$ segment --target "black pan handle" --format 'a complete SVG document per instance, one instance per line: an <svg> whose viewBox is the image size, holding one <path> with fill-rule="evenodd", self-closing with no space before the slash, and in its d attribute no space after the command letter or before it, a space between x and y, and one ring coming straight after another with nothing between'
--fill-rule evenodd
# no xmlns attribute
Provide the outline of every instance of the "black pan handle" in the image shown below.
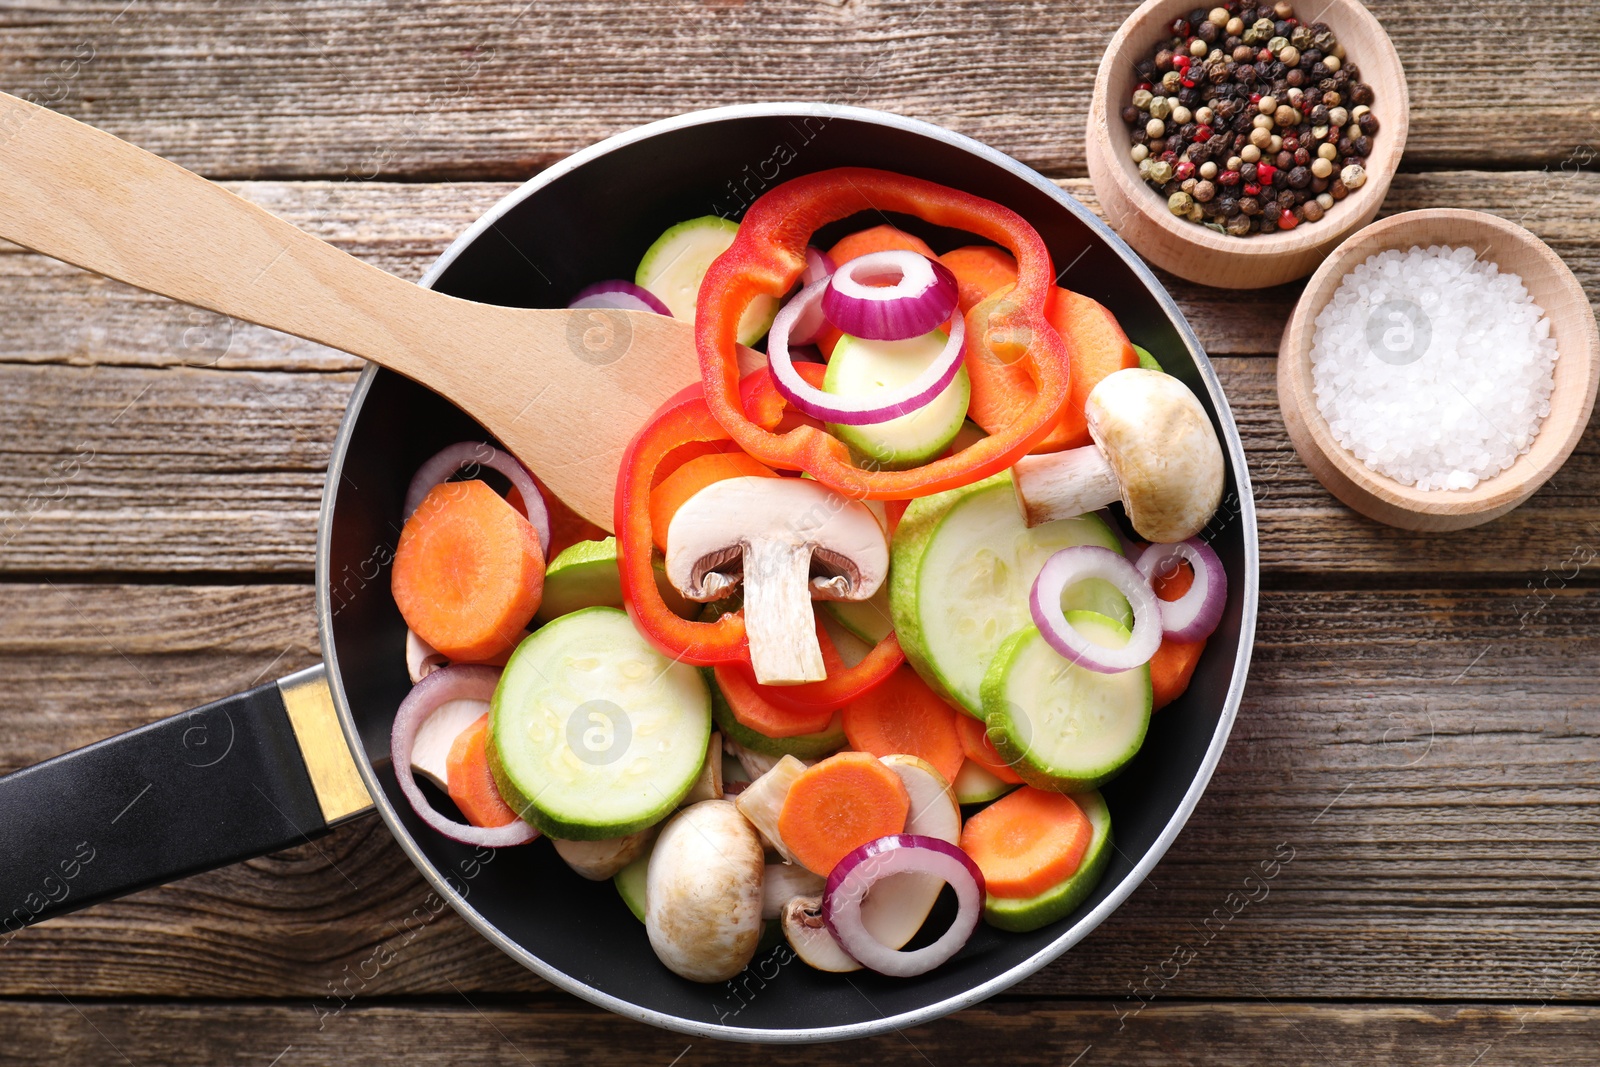
<svg viewBox="0 0 1600 1067"><path fill-rule="evenodd" d="M373 808L338 723L324 667L320 666L121 734L0 778L0 944L27 925L114 897L308 841Z"/></svg>

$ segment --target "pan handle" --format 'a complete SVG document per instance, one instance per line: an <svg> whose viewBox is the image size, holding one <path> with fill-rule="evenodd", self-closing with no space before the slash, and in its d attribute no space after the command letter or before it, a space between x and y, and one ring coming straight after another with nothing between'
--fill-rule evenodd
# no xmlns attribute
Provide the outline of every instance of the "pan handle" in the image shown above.
<svg viewBox="0 0 1600 1067"><path fill-rule="evenodd" d="M280 680L129 731L0 778L0 944L30 924L120 895L306 842L373 808L339 726L324 667L319 665Z"/></svg>

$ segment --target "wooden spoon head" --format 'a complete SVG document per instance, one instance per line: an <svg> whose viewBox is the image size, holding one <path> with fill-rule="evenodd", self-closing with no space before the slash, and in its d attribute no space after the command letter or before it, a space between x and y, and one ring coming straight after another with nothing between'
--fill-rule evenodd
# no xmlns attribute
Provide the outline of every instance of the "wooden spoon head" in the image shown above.
<svg viewBox="0 0 1600 1067"><path fill-rule="evenodd" d="M614 493L625 448L640 428L667 399L701 379L692 323L655 314L607 309L515 309L450 300L450 311L458 314L450 352L434 354L415 376L471 414L569 507L595 524L612 531ZM742 348L741 367L745 373L766 363L764 355Z"/></svg>

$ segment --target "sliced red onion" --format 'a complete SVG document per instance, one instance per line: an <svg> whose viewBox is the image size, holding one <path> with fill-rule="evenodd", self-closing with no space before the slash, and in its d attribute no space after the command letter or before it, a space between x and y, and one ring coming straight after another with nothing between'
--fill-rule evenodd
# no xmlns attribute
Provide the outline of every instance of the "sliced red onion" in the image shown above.
<svg viewBox="0 0 1600 1067"><path fill-rule="evenodd" d="M411 689L396 712L391 735L391 766L402 791L418 816L430 827L453 840L482 847L508 847L526 843L538 837L538 831L520 818L500 827L482 828L448 819L432 807L416 782L411 765L411 756L420 727L435 710L448 701L462 699L490 701L501 673L497 668L459 665L442 668L430 674Z"/></svg>
<svg viewBox="0 0 1600 1067"><path fill-rule="evenodd" d="M958 287L954 274L941 263L909 250L887 250L863 255L838 266L822 299L822 310L828 321L847 335L874 340L903 340L923 335L946 322L957 305ZM873 281L893 283L873 285Z"/></svg>
<svg viewBox="0 0 1600 1067"><path fill-rule="evenodd" d="M801 276L801 283L803 287L828 277L835 271L836 267L831 257L812 246L807 246L805 254L806 265Z"/></svg>
<svg viewBox="0 0 1600 1067"><path fill-rule="evenodd" d="M901 834L885 836L855 849L837 864L829 876L823 901L823 917L834 936L849 955L869 969L893 977L910 977L931 971L955 955L968 940L981 918L985 892L984 877L975 863L957 845L929 836ZM925 874L940 878L955 890L959 910L949 929L931 945L909 951L890 948L872 936L862 921L862 905L874 885L881 879L903 873Z"/></svg>
<svg viewBox="0 0 1600 1067"><path fill-rule="evenodd" d="M513 457L483 442L464 441L447 447L421 465L410 482L404 502L404 516L409 518L433 488L463 469L481 466L493 469L504 475L518 491L523 501L525 515L538 534L542 552L548 561L551 542L551 529L548 511L541 493L525 467Z"/></svg>
<svg viewBox="0 0 1600 1067"><path fill-rule="evenodd" d="M791 331L808 304L820 299L830 281L825 279L806 287L779 311L768 334L769 362L776 388L796 409L822 421L845 425L861 425L882 423L918 410L936 398L950 385L963 365L964 320L956 317L947 343L936 359L912 382L898 389L865 397L851 397L827 393L807 383L795 369L789 346Z"/></svg>
<svg viewBox="0 0 1600 1067"><path fill-rule="evenodd" d="M1177 641L1190 642L1209 637L1219 625L1226 602L1226 577L1219 556L1199 537L1178 543L1149 545L1138 560L1136 569L1152 584L1157 574L1165 574L1181 560L1187 560L1193 569L1194 579L1188 591L1176 601L1157 600L1165 634Z"/></svg>
<svg viewBox="0 0 1600 1067"><path fill-rule="evenodd" d="M1160 603L1147 580L1131 562L1111 549L1098 546L1075 546L1058 551L1046 561L1033 585L1030 597L1030 612L1044 639L1063 657L1089 670L1111 674L1136 668L1148 662L1160 646L1162 631ZM1127 599L1134 613L1132 636L1122 648L1108 648L1089 640L1067 621L1061 605L1063 589L1078 582L1097 578L1107 581Z"/></svg>
<svg viewBox="0 0 1600 1067"><path fill-rule="evenodd" d="M572 309L588 308L625 310L651 312L672 318L671 312L661 300L646 289L630 281L617 279L599 282L582 289L567 306Z"/></svg>

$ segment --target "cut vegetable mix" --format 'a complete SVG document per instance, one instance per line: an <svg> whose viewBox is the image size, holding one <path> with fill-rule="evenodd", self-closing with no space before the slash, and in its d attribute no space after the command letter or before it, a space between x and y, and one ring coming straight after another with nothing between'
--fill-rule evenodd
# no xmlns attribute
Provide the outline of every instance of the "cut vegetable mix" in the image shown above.
<svg viewBox="0 0 1600 1067"><path fill-rule="evenodd" d="M702 281L712 262L732 244L739 228L736 222L716 216L704 216L676 224L664 232L644 254L636 271L635 283L647 290L664 304L673 317L693 324ZM778 301L770 296L754 301L739 323L738 339L741 344L754 344L766 333L778 308Z"/></svg>
<svg viewBox="0 0 1600 1067"><path fill-rule="evenodd" d="M1113 852L1110 813L1100 793L1089 791L1073 794L1067 798L1074 802L1087 819L1091 830L1090 839L1075 870L1066 878L1032 896L1024 897L1002 897L991 892L985 897L984 920L1000 929L1016 932L1028 932L1061 920L1073 913L1090 895L1102 879Z"/></svg>
<svg viewBox="0 0 1600 1067"><path fill-rule="evenodd" d="M844 752L824 760L795 778L784 800L778 823L779 836L796 861L821 876L830 873L842 858L872 840L903 831L909 810L909 795L899 776L872 755L859 752Z"/></svg>
<svg viewBox="0 0 1600 1067"><path fill-rule="evenodd" d="M554 620L522 643L509 661L492 701L489 757L501 793L514 810L552 836L578 841L620 837L655 823L672 810L695 783L705 760L711 727L710 696L703 678L695 668L668 660L646 642L621 610L596 606Z"/></svg>
<svg viewBox="0 0 1600 1067"><path fill-rule="evenodd" d="M950 383L929 401L909 413L885 421L863 425L829 424L828 429L860 456L887 469L904 469L928 462L946 450L965 421L970 391L968 375L964 366L957 369ZM908 385L939 357L947 346L948 336L941 329L906 340L865 340L846 335L839 340L828 363L823 388L826 392L871 401L875 395L890 393Z"/></svg>

